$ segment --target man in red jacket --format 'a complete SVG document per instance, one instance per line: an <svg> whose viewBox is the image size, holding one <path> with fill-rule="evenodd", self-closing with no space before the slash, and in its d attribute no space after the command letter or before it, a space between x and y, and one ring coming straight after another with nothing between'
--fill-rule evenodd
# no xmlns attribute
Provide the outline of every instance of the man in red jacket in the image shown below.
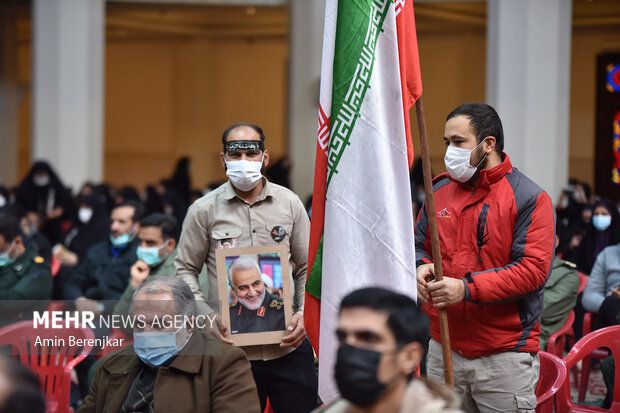
<svg viewBox="0 0 620 413"><path fill-rule="evenodd" d="M465 410L473 412L484 411L511 412L534 411L536 400L534 392L539 377L539 339L544 283L552 268L554 249L554 213L551 200L543 190L512 166L509 157L503 151L504 142L501 121L495 110L486 104L473 102L461 105L447 116L444 140L447 147L445 158L447 172L434 179L435 211L421 210L416 226L416 246L418 295L431 319L431 339L429 345L428 374L430 378L443 380L443 369L437 308L447 308L449 323L455 383L455 389L462 394ZM436 213L442 255L444 280L434 281L428 217L428 213Z"/></svg>

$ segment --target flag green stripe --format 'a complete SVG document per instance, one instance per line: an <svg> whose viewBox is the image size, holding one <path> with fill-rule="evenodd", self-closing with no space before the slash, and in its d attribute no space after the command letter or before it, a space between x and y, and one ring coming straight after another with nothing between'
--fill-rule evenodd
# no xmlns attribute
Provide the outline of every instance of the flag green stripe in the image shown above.
<svg viewBox="0 0 620 413"><path fill-rule="evenodd" d="M374 65L377 40L381 32L390 5L392 0L347 0L338 2L338 17L336 31L333 76L333 85L330 134L330 144L328 156L328 167L327 188L334 174L338 173L337 166L349 142L353 130L365 95L369 88L371 74Z"/></svg>
<svg viewBox="0 0 620 413"><path fill-rule="evenodd" d="M306 292L318 299L322 298L321 297L322 269L323 235L321 238L320 243L314 260L313 265L308 277L306 284Z"/></svg>

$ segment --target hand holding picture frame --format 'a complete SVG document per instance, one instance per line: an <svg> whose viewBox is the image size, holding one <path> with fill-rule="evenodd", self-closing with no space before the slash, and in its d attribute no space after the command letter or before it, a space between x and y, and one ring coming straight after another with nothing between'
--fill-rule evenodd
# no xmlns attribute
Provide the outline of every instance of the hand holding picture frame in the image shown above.
<svg viewBox="0 0 620 413"><path fill-rule="evenodd" d="M216 261L219 297L221 297L222 321L229 331L227 338L231 339L236 346L244 346L270 344L279 344L283 336L287 334L286 327L292 318L292 299L287 246L282 245L273 245L239 248L216 249Z"/></svg>

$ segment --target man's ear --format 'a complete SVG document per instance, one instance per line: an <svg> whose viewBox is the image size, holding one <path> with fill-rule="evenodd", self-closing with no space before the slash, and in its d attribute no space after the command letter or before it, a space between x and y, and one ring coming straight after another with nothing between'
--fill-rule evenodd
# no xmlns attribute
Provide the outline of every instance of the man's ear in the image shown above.
<svg viewBox="0 0 620 413"><path fill-rule="evenodd" d="M141 228L140 225L139 221L138 223L136 223L134 228L133 233L134 236L138 236L139 233Z"/></svg>
<svg viewBox="0 0 620 413"><path fill-rule="evenodd" d="M408 375L413 374L422 359L424 351L422 345L418 342L413 342L408 344L401 348L399 355L399 368L403 374Z"/></svg>
<svg viewBox="0 0 620 413"><path fill-rule="evenodd" d="M264 150L264 154L263 167L266 169L269 163L270 155L268 150L266 149Z"/></svg>
<svg viewBox="0 0 620 413"><path fill-rule="evenodd" d="M173 251L177 244L175 239L174 238L170 238L168 241L168 245L170 250Z"/></svg>
<svg viewBox="0 0 620 413"><path fill-rule="evenodd" d="M225 158L224 152L220 152L219 155L220 160L222 167L226 169Z"/></svg>
<svg viewBox="0 0 620 413"><path fill-rule="evenodd" d="M489 154L495 151L496 139L494 136L487 136L483 144L484 149L485 153Z"/></svg>
<svg viewBox="0 0 620 413"><path fill-rule="evenodd" d="M190 319L191 321L186 322L186 326L188 334L191 334L196 328L196 317L192 316Z"/></svg>

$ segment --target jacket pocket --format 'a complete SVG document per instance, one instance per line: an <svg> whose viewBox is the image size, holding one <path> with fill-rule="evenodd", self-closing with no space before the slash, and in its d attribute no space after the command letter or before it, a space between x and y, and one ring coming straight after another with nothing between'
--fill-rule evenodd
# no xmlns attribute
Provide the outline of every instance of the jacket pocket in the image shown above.
<svg viewBox="0 0 620 413"><path fill-rule="evenodd" d="M237 227L227 227L229 228L216 229L212 230L211 235L211 239L216 249L227 248L233 248L238 247L237 243L237 239L241 236L242 232L241 228Z"/></svg>
<svg viewBox="0 0 620 413"><path fill-rule="evenodd" d="M240 237L242 233L241 228L235 227L226 228L222 229L212 230L211 235L212 239L216 240L229 239L235 239Z"/></svg>
<svg viewBox="0 0 620 413"><path fill-rule="evenodd" d="M536 396L533 394L527 393L529 394L515 394L515 399L517 408L519 411L524 410L530 410L534 411L536 407Z"/></svg>

